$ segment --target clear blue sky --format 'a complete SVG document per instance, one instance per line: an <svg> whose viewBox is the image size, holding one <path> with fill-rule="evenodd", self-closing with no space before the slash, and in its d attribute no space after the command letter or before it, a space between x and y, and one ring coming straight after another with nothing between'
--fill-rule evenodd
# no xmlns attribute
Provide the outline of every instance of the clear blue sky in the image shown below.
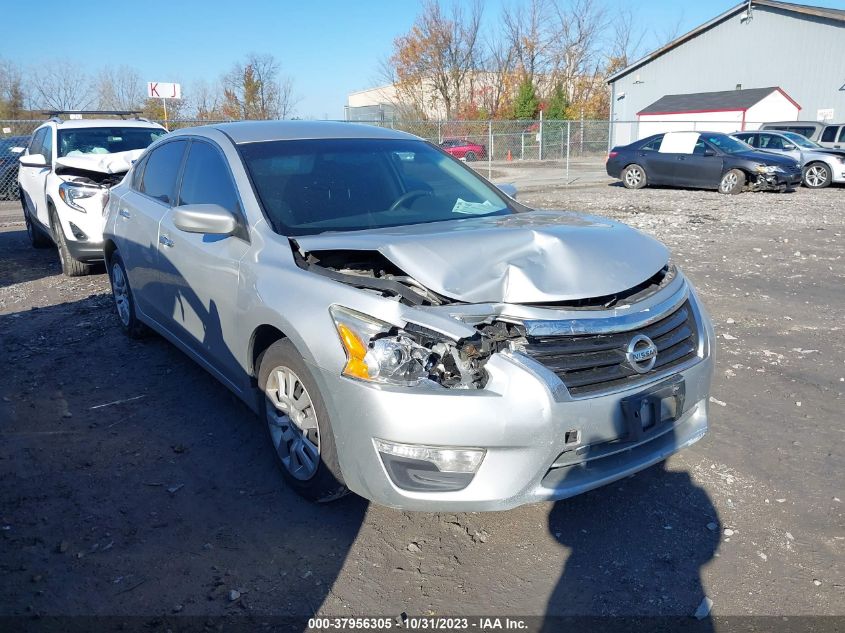
<svg viewBox="0 0 845 633"><path fill-rule="evenodd" d="M283 71L293 79L296 93L303 98L296 109L299 116L318 118L342 118L347 93L378 84L380 63L390 52L393 39L409 29L421 5L417 0L279 0L227 2L183 0L132 2L85 0L75 3L42 0L15 4L14 27L5 29L0 44L0 57L31 66L47 59L68 59L92 73L104 65L131 65L138 70L145 81L180 81L187 92L195 79L215 80L237 60L248 52L271 53L282 63ZM685 32L736 4L740 0L642 0L635 2L604 0L609 7L630 6L636 11L638 24L649 32L645 47L651 49L661 35L680 25L680 32ZM502 4L518 4L521 0L485 0L485 22L493 27ZM845 0L813 1L842 8Z"/></svg>

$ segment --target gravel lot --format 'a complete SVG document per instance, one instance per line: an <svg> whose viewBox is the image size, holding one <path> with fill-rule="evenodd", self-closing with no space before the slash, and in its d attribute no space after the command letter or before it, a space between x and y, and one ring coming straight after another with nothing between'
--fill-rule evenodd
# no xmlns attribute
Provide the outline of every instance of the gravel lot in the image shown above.
<svg viewBox="0 0 845 633"><path fill-rule="evenodd" d="M0 207L0 352L5 371L0 379L0 614L277 615L465 614L692 615L706 594L713 601L712 615L845 615L845 534L843 516L845 349L844 189L724 196L709 192L654 189L631 191L606 184L589 188L523 191L520 199L537 207L573 209L620 219L664 240L699 290L716 323L720 346L711 408L712 432L696 446L637 476L571 500L491 514L412 514L379 507L352 496L328 506L310 506L283 487L261 424L219 384L161 338L130 342L119 333L104 274L77 279L61 277L55 252L30 249L17 206Z"/></svg>

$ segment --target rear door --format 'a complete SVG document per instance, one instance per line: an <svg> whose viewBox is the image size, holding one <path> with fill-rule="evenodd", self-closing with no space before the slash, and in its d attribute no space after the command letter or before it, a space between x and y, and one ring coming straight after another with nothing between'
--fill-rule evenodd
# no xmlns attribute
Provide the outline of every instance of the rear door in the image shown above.
<svg viewBox="0 0 845 633"><path fill-rule="evenodd" d="M650 141L635 151L635 162L643 166L646 172L648 182L651 184L670 184L674 174L675 161L677 160L677 155L672 153L660 153L659 151L663 136L661 135Z"/></svg>
<svg viewBox="0 0 845 633"><path fill-rule="evenodd" d="M162 310L169 330L208 363L237 389L242 389L244 373L233 352L240 311L238 302L239 272L240 261L249 247L247 228L240 199L225 157L219 147L204 140L194 139L189 148L176 205L199 204L217 204L232 212L240 221L239 231L230 236L206 235L181 231L173 225L173 209L168 210L161 221L158 266L162 290Z"/></svg>
<svg viewBox="0 0 845 633"><path fill-rule="evenodd" d="M118 210L113 231L118 240L118 248L126 266L130 284L138 309L147 316L162 324L162 290L157 269L159 230L159 223L175 201L178 178L188 142L182 138L157 145L134 170L130 191L118 201Z"/></svg>

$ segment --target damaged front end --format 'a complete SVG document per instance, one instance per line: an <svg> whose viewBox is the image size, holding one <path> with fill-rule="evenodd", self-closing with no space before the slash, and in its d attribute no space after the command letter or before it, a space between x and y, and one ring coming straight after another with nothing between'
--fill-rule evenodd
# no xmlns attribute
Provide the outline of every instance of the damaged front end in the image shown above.
<svg viewBox="0 0 845 633"><path fill-rule="evenodd" d="M677 280L677 268L667 264L646 280L627 290L610 295L573 300L514 305L505 303L474 304L451 299L432 291L397 267L376 251L327 251L301 252L293 239L291 244L295 260L300 268L420 310L418 323L408 321L402 328L336 304L330 311L347 358L344 375L369 382L402 386L426 385L450 389L482 389L488 382L485 366L493 355L500 352L526 352L531 343L525 324L566 314L572 315L584 312L624 310L666 289ZM448 336L443 329L432 329L426 317L445 314L467 326L472 335Z"/></svg>
<svg viewBox="0 0 845 633"><path fill-rule="evenodd" d="M85 213L104 213L109 199L109 189L122 181L135 159L142 152L134 150L114 154L71 157L62 157L57 159L55 172L63 181L59 187L59 196L64 203L74 210Z"/></svg>

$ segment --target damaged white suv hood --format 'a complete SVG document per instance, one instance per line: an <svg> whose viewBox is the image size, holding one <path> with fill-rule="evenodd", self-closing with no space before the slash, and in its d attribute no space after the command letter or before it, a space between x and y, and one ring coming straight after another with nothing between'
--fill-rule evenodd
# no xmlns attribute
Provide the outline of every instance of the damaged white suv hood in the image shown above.
<svg viewBox="0 0 845 633"><path fill-rule="evenodd" d="M56 159L56 164L65 167L108 174L116 174L128 172L134 161L146 150L139 149L120 152L100 154L83 154L60 157Z"/></svg>
<svg viewBox="0 0 845 633"><path fill-rule="evenodd" d="M659 242L628 226L602 218L560 212L534 211L528 213L337 233L297 237L296 241L303 253L318 253L322 251L376 251L427 288L451 299L473 303L503 302L510 303L538 303L574 300L612 295L629 289L647 280L668 263L668 250Z"/></svg>

